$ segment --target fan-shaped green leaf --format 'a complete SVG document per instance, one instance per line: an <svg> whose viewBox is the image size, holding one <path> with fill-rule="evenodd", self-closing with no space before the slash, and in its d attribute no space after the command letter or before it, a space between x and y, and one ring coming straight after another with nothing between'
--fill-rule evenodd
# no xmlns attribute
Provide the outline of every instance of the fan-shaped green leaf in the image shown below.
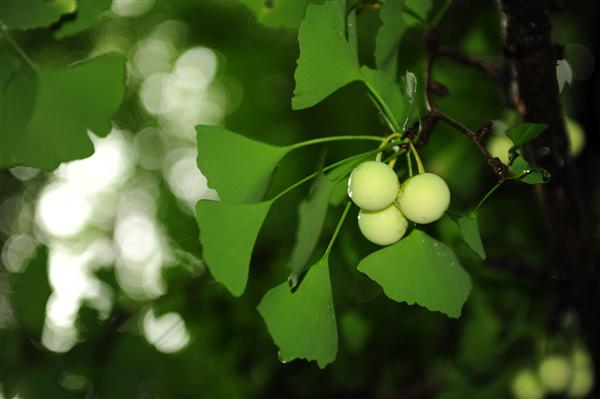
<svg viewBox="0 0 600 399"><path fill-rule="evenodd" d="M398 50L401 39L408 26L404 18L404 0L396 0L384 2L380 12L380 19L382 23L376 37L375 58L378 69L385 71L394 81L396 80L398 65Z"/></svg>
<svg viewBox="0 0 600 399"><path fill-rule="evenodd" d="M453 251L444 244L432 238L418 229L414 229L409 236L390 246L377 251L364 258L358 265L358 270L366 274L383 288L386 295L397 302L405 302L410 305L415 303L432 311L439 311L451 317L456 318L460 316L462 307L469 295L472 286L470 277L462 267Z"/></svg>
<svg viewBox="0 0 600 399"><path fill-rule="evenodd" d="M48 68L36 69L36 77L15 71L12 79L3 89L0 99L2 109L0 122L3 127L3 144L0 148L0 166L27 165L49 170L56 168L60 162L87 157L93 153L93 146L87 134L88 129L99 135L106 135L111 129L110 118L117 109L122 100L124 92L124 58L116 54L106 54L62 69ZM18 113L18 117L12 114L13 110Z"/></svg>
<svg viewBox="0 0 600 399"><path fill-rule="evenodd" d="M83 31L93 26L100 15L111 8L112 0L77 0L77 7L74 19L62 22L59 29L55 32L55 37L61 39Z"/></svg>
<svg viewBox="0 0 600 399"><path fill-rule="evenodd" d="M4 24L10 29L18 28L21 29L35 28L47 26L55 22L64 14L75 12L77 4L75 0L54 0L50 1L46 0L0 0L0 24Z"/></svg>
<svg viewBox="0 0 600 399"><path fill-rule="evenodd" d="M299 28L299 36L300 54L294 76L296 84L292 101L292 108L296 110L311 107L326 98L335 91L351 82L361 79L356 46L352 37L347 38L347 33L353 34L353 30L347 31L346 26L345 0L333 0L320 4L308 4L306 15Z"/></svg>
<svg viewBox="0 0 600 399"><path fill-rule="evenodd" d="M265 321L269 332L279 349L280 359L284 362L299 359L315 360L321 368L334 361L337 353L338 337L332 294L327 255L310 268L296 291L292 291L286 282L267 292L258 306L258 310Z"/></svg>
<svg viewBox="0 0 600 399"><path fill-rule="evenodd" d="M321 235L330 202L330 199L339 182L345 183L345 177L359 164L370 157L370 154L365 156L350 160L333 169L325 175L320 175L317 179L309 194L308 198L301 202L298 210L299 216L299 222L296 234L296 240L288 265L292 272L289 280L292 287L295 287L298 281L298 277L304 272L306 265L316 246Z"/></svg>
<svg viewBox="0 0 600 399"><path fill-rule="evenodd" d="M530 141L534 139L545 130L546 130L548 126L547 124L529 123L524 123L512 128L511 128L506 131L506 135L513 141L514 145L514 149L521 147Z"/></svg>
<svg viewBox="0 0 600 399"><path fill-rule="evenodd" d="M196 218L200 231L200 241L203 247L203 258L212 276L221 283L235 296L240 296L244 292L247 282L252 251L257 237L266 216L272 204L272 200L251 204L233 204L225 202L206 200L200 200L196 206Z"/></svg>
<svg viewBox="0 0 600 399"><path fill-rule="evenodd" d="M465 243L483 259L487 258L486 257L486 253L481 238L479 231L478 224L477 216L474 215L470 216L465 216L461 217L456 221L461 231Z"/></svg>
<svg viewBox="0 0 600 399"><path fill-rule="evenodd" d="M394 118L394 122L400 127L403 128L408 117L410 104L407 95L406 97L400 88L388 74L381 70L376 70L363 66L361 70L363 81L376 92L390 110Z"/></svg>
<svg viewBox="0 0 600 399"><path fill-rule="evenodd" d="M510 171L512 176L518 178L524 183L533 185L538 184L543 184L548 182L550 178L550 174L546 169L531 166L527 160L521 154L515 154L510 164Z"/></svg>
<svg viewBox="0 0 600 399"><path fill-rule="evenodd" d="M31 68L14 57L8 55L0 57L0 132L2 140L0 147L0 166L6 165L10 156L11 143L19 139L19 137L25 130L34 108L37 86L37 78ZM35 152L37 148L33 148L29 150Z"/></svg>
<svg viewBox="0 0 600 399"><path fill-rule="evenodd" d="M304 17L307 4L307 0L237 0L246 6L255 13L259 22L269 27L280 27L297 28Z"/></svg>
<svg viewBox="0 0 600 399"><path fill-rule="evenodd" d="M219 127L204 125L196 125L198 151L197 164L202 173L206 176L209 186L217 191L221 200L237 203L244 203L260 201L265 194L273 172L280 161L291 149L291 147L279 147L253 140L241 135Z"/></svg>

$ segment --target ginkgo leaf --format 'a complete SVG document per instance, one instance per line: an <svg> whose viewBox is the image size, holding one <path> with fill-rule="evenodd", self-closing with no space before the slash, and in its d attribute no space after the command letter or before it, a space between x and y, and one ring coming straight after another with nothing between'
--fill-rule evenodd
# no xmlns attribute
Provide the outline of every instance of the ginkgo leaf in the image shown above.
<svg viewBox="0 0 600 399"><path fill-rule="evenodd" d="M268 27L278 27L297 28L304 17L307 4L307 0L295 0L291 1L281 0L268 1L262 0L237 0L246 6L255 13L259 22Z"/></svg>
<svg viewBox="0 0 600 399"><path fill-rule="evenodd" d="M327 255L310 268L296 291L292 292L287 283L280 284L267 292L258 306L258 310L267 325L268 330L279 350L279 356L282 361L286 362L296 359L316 360L320 369L334 361L337 353L338 337Z"/></svg>
<svg viewBox="0 0 600 399"><path fill-rule="evenodd" d="M527 160L521 154L516 154L510 163L509 171L510 170L512 176L518 178L524 183L534 185L547 183L551 177L549 172L543 168L531 166Z"/></svg>
<svg viewBox="0 0 600 399"><path fill-rule="evenodd" d="M94 25L100 15L111 8L112 0L77 0L77 8L75 12L74 19L61 22L60 28L55 33L56 38L61 39L76 34L85 30Z"/></svg>
<svg viewBox="0 0 600 399"><path fill-rule="evenodd" d="M37 88L37 81L36 76L31 68L14 57L7 55L0 58L0 132L2 139L2 145L0 145L0 166L9 164L8 160L11 155L9 151L13 142L20 139L19 137L25 130L34 108ZM30 151L36 152L36 148L30 149Z"/></svg>
<svg viewBox="0 0 600 399"><path fill-rule="evenodd" d="M0 94L1 111L0 116L3 129L3 144L0 148L0 167L23 165L38 167L47 170L53 170L60 162L87 157L93 153L93 146L87 134L88 129L99 136L105 136L111 129L110 119L121 103L124 93L125 58L116 54L106 54L65 68L38 68L27 76L22 72L15 72ZM18 117L12 114L13 111L19 113Z"/></svg>
<svg viewBox="0 0 600 399"><path fill-rule="evenodd" d="M358 270L366 274L383 288L386 295L393 300L411 305L415 303L426 308L431 311L439 311L450 317L458 318L471 290L472 285L470 277L462 267L453 251L444 244L432 238L418 229L414 229L409 235L392 245L374 252L363 259L358 266Z"/></svg>
<svg viewBox="0 0 600 399"><path fill-rule="evenodd" d="M335 183L322 174L316 181L309 196L301 202L298 209L299 219L298 228L296 234L296 240L288 264L293 276L300 275L313 252L319 240L324 224L331 195L335 187Z"/></svg>
<svg viewBox="0 0 600 399"><path fill-rule="evenodd" d="M321 101L340 88L351 82L361 78L356 46L352 37L348 38L346 34L354 30L347 31L346 24L345 0L333 0L320 4L309 4L306 11L306 15L299 28L299 37L300 54L294 76L296 84L292 101L292 108L296 110L310 107Z"/></svg>
<svg viewBox="0 0 600 399"><path fill-rule="evenodd" d="M199 227L203 259L213 277L220 282L236 297L242 295L247 284L251 257L255 242L265 218L273 202L267 201L251 204L233 204L225 202L208 200L200 200L196 206L196 220Z"/></svg>
<svg viewBox="0 0 600 399"><path fill-rule="evenodd" d="M476 215L466 216L461 217L456 221L461 231L465 243L479 255L481 259L486 259L486 254L485 249L483 245L479 231L477 216Z"/></svg>
<svg viewBox="0 0 600 399"><path fill-rule="evenodd" d="M384 2L380 10L380 19L382 24L378 31L376 38L375 53L375 58L378 69L385 71L394 80L396 79L398 66L398 50L400 42L408 26L404 18L403 4L404 0L396 0L394 1L388 1Z"/></svg>
<svg viewBox="0 0 600 399"><path fill-rule="evenodd" d="M314 184L308 197L300 203L298 211L299 217L299 221L296 235L296 239L288 265L292 272L289 280L292 287L295 287L298 278L303 272L306 265L316 246L321 235L330 202L331 197L339 182L347 184L345 177L359 164L371 156L367 155L343 163L325 175L320 175Z"/></svg>
<svg viewBox="0 0 600 399"><path fill-rule="evenodd" d="M545 130L546 130L548 126L547 124L529 123L524 123L512 128L511 128L506 131L506 135L512 140L514 144L513 149L521 147L530 141L534 139Z"/></svg>
<svg viewBox="0 0 600 399"><path fill-rule="evenodd" d="M257 141L219 127L204 125L196 125L198 152L197 163L200 170L207 178L208 186L216 190L221 200L238 203L244 203L260 201L263 197L276 167L281 160L292 148L276 146Z"/></svg>
<svg viewBox="0 0 600 399"><path fill-rule="evenodd" d="M0 3L0 24L4 24L8 29L23 29L43 27L48 26L57 21L64 14L72 13L76 10L77 4L75 0L54 0L50 1L46 0L2 0Z"/></svg>
<svg viewBox="0 0 600 399"><path fill-rule="evenodd" d="M376 70L363 66L361 69L362 79L371 89L375 91L384 102L389 109L394 118L394 122L400 127L403 128L408 117L410 104L407 95L406 97L400 88L388 74L381 70Z"/></svg>

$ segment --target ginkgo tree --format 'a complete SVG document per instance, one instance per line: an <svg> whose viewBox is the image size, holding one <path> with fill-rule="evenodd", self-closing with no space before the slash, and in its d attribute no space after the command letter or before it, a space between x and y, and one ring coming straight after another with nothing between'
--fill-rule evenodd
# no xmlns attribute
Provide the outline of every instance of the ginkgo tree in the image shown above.
<svg viewBox="0 0 600 399"><path fill-rule="evenodd" d="M354 279L370 289L367 301L381 293L396 310L393 317L398 324L426 324L435 317L461 331L456 346L458 362L477 376L493 368L499 352L509 353L523 336L532 341L539 338L531 332L545 323L503 329L503 323L520 323L540 308L519 308L519 300L503 292L515 285L543 298L539 301L558 314L549 331L575 331L588 341L547 338L553 333L539 332L540 359L509 359L507 369L479 397L490 397L509 388L517 399L557 393L579 398L592 393L597 349L597 256L583 203L574 163L585 143L584 130L562 110L556 62L564 56L552 41L546 1L499 0L496 28L503 29L503 57L489 60L469 56L440 34L442 24L463 25L457 18L446 21L454 6L450 0L306 0L282 1L238 0L239 6L271 35L293 36L298 51L296 63L284 79L293 83L285 107L301 115L311 112L343 119L370 113L377 116L366 131L330 131L304 131L296 135L282 133L277 145L251 127L196 124L197 169L219 198L200 199L192 210L175 214L193 225L176 239L192 239L199 252L176 250L175 262L200 264L196 275L188 274L161 301L135 306L127 301L109 320L92 359L103 359L104 346L138 309L178 306L199 313L194 288L198 274L209 275L219 299L205 305L215 307L209 323L219 324L221 302L230 300L259 323L269 342L268 358L287 363L301 358L329 371L338 356L354 351L366 338L368 326L354 311L359 301L349 302L344 282ZM118 52L73 52L60 61L49 62L23 43L35 42L38 33L66 48L78 46L77 38L111 10L111 0L0 0L0 168L27 166L51 172L64 162L86 158L95 152L90 134L103 137L124 122L123 114L136 113L127 101L133 97L128 58ZM15 312L28 337L40 335L49 288L43 267L49 257L45 249L36 252L31 268L15 280ZM497 119L477 114L485 86L464 93L452 91L455 77L439 66L445 62L480 74L502 99L493 105ZM488 275L498 256L521 251L527 259L532 237L546 227L543 262L557 263L534 271L514 259L500 263L515 279ZM508 190L536 193L544 221L529 221L531 205L505 199L507 212L519 221L506 233L504 220L490 218L487 207ZM441 398L473 395L472 382L449 370L441 374L455 385ZM350 94L359 96L369 108L331 108L332 101ZM470 177L470 161L486 170L485 189L464 194L465 188L480 187ZM270 279L265 276L265 244L271 253L286 252ZM493 311L487 290L501 292L502 317ZM183 15L205 5L175 2ZM270 231L270 224L280 221L293 232ZM453 175L438 165L451 159L456 165ZM287 169L293 161L303 165L304 176ZM208 356L210 369L222 355L217 349ZM380 332L388 328L381 319L369 327ZM289 211L290 198L299 199L296 213ZM89 372L92 387L103 379ZM537 281L546 291L531 289L530 281ZM553 291L561 292L557 305L551 301ZM209 330L203 338L218 336L220 330ZM29 301L35 303L29 313L21 308ZM473 129L472 121L487 121ZM525 227L535 223L534 235ZM172 214L160 209L165 220Z"/></svg>

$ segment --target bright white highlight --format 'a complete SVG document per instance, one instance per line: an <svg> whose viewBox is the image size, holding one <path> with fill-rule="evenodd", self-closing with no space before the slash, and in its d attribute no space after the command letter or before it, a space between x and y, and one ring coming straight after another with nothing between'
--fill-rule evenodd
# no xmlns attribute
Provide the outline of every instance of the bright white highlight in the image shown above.
<svg viewBox="0 0 600 399"><path fill-rule="evenodd" d="M153 37L150 37L138 42L133 58L132 64L141 77L146 78L156 73L163 72L167 72L171 67L171 63L177 53L171 41Z"/></svg>
<svg viewBox="0 0 600 399"><path fill-rule="evenodd" d="M146 313L143 322L143 328L144 334L148 342L155 346L160 351L166 353L174 353L183 349L190 342L190 337L183 320L179 314L174 312L167 313L158 317L155 316L153 311L151 310Z"/></svg>
<svg viewBox="0 0 600 399"><path fill-rule="evenodd" d="M169 157L172 161L165 172L167 181L172 192L185 203L189 209L193 209L196 202L200 199L218 199L218 195L216 191L208 187L206 178L199 170L196 165L197 150L190 148L182 148L172 152Z"/></svg>
<svg viewBox="0 0 600 399"><path fill-rule="evenodd" d="M119 220L115 230L114 237L118 247L120 257L127 261L141 263L148 260L153 255L160 251L160 244L156 228L152 220L144 215L138 214L130 214Z"/></svg>
<svg viewBox="0 0 600 399"><path fill-rule="evenodd" d="M37 208L38 221L44 230L54 236L61 237L68 237L79 233L87 222L90 215L90 207L81 193L72 185L66 182L56 182L45 187L38 201Z"/></svg>
<svg viewBox="0 0 600 399"><path fill-rule="evenodd" d="M161 124L167 132L189 142L195 142L195 133L194 126L201 123L216 124L221 120L225 112L225 96L223 88L215 84L214 80L218 67L217 55L211 49L203 47L194 47L186 51L177 58L171 71L157 73L147 77L143 82L140 89L140 99L142 104L149 113L158 117Z"/></svg>
<svg viewBox="0 0 600 399"><path fill-rule="evenodd" d="M19 235L11 236L6 242L2 250L2 261L7 270L14 273L18 273L23 272L27 261L33 254L37 246L37 242L30 235L20 234Z"/></svg>

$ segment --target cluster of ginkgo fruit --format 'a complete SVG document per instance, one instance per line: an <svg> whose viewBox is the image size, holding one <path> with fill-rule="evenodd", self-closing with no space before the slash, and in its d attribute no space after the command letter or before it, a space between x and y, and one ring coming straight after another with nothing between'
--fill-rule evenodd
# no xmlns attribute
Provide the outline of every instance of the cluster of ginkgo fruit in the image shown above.
<svg viewBox="0 0 600 399"><path fill-rule="evenodd" d="M406 232L409 221L419 224L427 224L435 221L442 217L448 208L450 201L450 191L445 181L436 174L423 172L408 178L404 183L400 184L398 177L392 167L385 163L377 161L365 161L356 167L352 172L348 181L348 195L359 208L358 223L361 232L370 241L381 246L390 245L400 240Z"/></svg>
<svg viewBox="0 0 600 399"><path fill-rule="evenodd" d="M542 399L547 395L563 395L569 398L584 398L588 396L594 386L594 375L591 358L584 348L577 348L570 355L560 354L548 355L539 362L537 370L529 369L520 370L513 378L511 389L514 397L518 399Z"/></svg>

